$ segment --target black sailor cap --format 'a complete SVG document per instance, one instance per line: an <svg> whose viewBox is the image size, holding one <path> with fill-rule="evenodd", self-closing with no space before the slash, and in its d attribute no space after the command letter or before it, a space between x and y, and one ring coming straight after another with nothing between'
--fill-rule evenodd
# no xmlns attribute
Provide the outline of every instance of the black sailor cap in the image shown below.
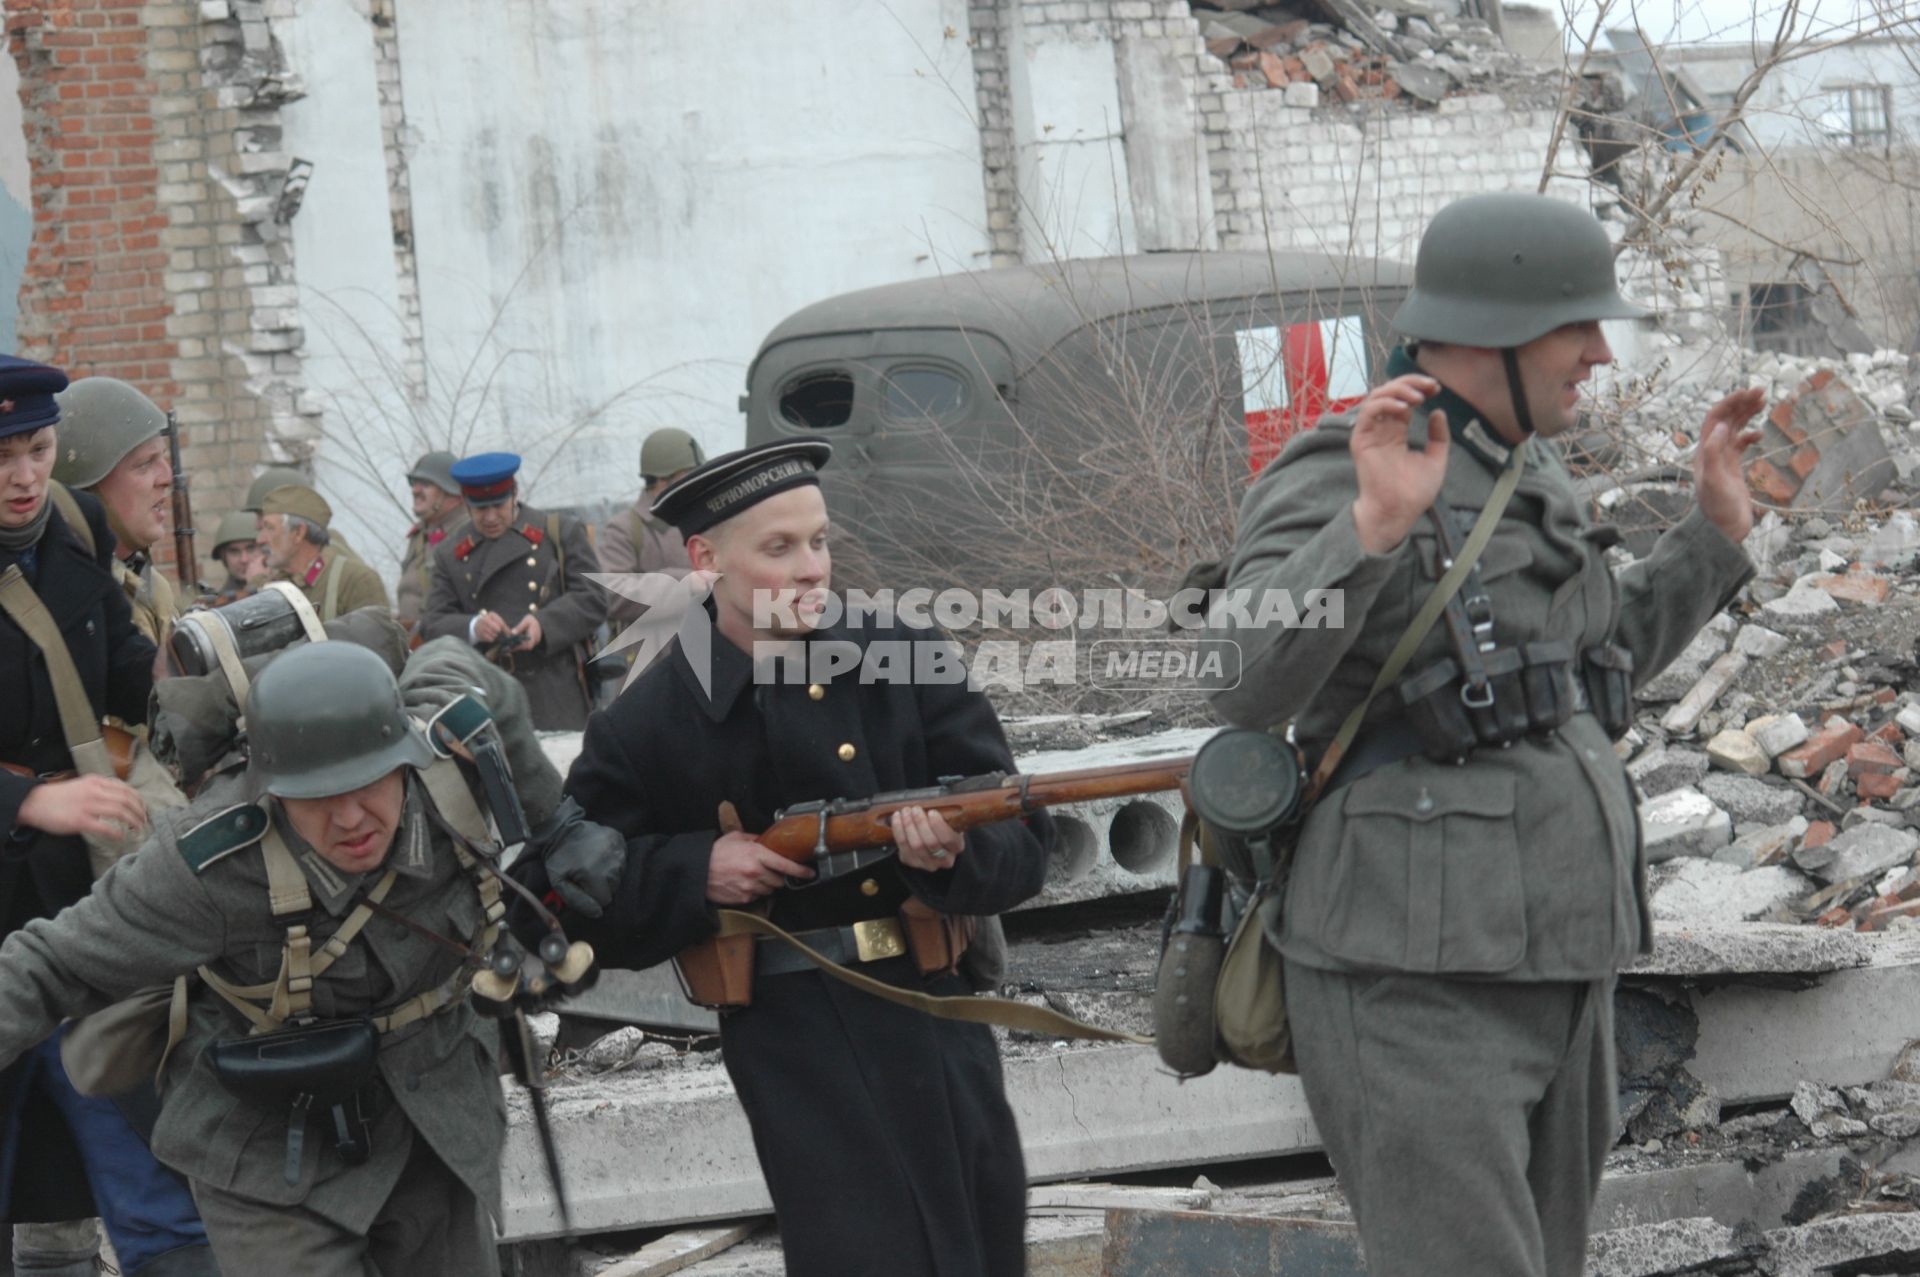
<svg viewBox="0 0 1920 1277"><path fill-rule="evenodd" d="M832 457L832 445L821 439L797 439L769 443L721 455L701 465L663 491L653 503L650 512L688 536L698 534L768 498L797 487L818 484L818 471Z"/></svg>

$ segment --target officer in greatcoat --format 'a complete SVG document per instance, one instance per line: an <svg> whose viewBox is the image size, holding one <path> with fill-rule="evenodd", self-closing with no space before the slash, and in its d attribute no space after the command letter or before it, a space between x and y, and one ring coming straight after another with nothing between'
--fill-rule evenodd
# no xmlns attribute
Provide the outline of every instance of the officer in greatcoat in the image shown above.
<svg viewBox="0 0 1920 1277"><path fill-rule="evenodd" d="M1422 641L1393 688L1378 698L1300 831L1286 890L1263 907L1264 937L1284 955L1286 1006L1306 1098L1359 1225L1368 1272L1379 1277L1466 1273L1482 1277L1573 1277L1583 1271L1588 1218L1614 1132L1613 973L1652 949L1643 849L1632 788L1612 742L1631 722L1631 688L1660 672L1754 571L1741 545L1754 516L1740 461L1764 395L1742 390L1719 401L1700 426L1693 464L1694 507L1638 562L1615 575L1607 559L1618 533L1595 522L1554 441L1576 422L1581 384L1612 356L1600 322L1645 314L1617 293L1610 239L1587 210L1546 196L1503 194L1457 200L1434 217L1418 249L1413 289L1393 322L1408 343L1391 354L1384 381L1351 411L1299 436L1251 487L1241 509L1229 591L1343 594L1343 623L1324 627L1232 626L1244 656L1241 683L1212 699L1230 722L1259 729L1288 722L1314 762L1372 685L1438 580L1464 556L1471 528L1491 506L1498 520L1445 618Z"/></svg>
<svg viewBox="0 0 1920 1277"><path fill-rule="evenodd" d="M0 721L0 937L54 915L86 896L93 882L87 837L115 839L146 826L141 796L113 774L77 774L66 718L95 737L74 742L82 751L99 746L99 723L108 714L135 728L146 722L156 648L135 626L129 595L122 587L114 522L93 494L61 490L49 479L64 441L56 395L68 382L59 369L0 356L0 698L10 709ZM156 1162L141 1130L142 1114L74 1091L53 1040L11 1055L0 1075L0 1218L15 1224L14 1257L19 1272L44 1274L92 1273L99 1240L90 1218L102 1216L125 1271L145 1277L212 1274L203 1231L184 1183ZM63 717L56 666L16 612L35 600L58 637L81 704Z"/></svg>
<svg viewBox="0 0 1920 1277"><path fill-rule="evenodd" d="M541 511L519 500L516 478L521 458L509 453L486 453L467 458L453 466L453 477L460 484L472 526L456 541L444 541L435 550L429 593L418 631L427 638L455 636L475 645L513 674L527 690L537 729L581 730L592 707L586 679L590 640L606 615L605 593L587 577L600 567L583 523L571 516Z"/></svg>
<svg viewBox="0 0 1920 1277"><path fill-rule="evenodd" d="M310 1277L489 1277L499 1271L489 1214L498 1217L505 1118L493 1021L475 1014L470 993L474 962L459 951L492 952L503 910L479 797L447 752L500 739L551 881L574 908L597 913L625 856L617 836L558 816L559 780L531 734L521 689L462 644L427 645L412 657L398 682L385 660L353 642L304 643L277 656L251 683L245 706L252 801L213 798L157 819L153 837L56 918L35 920L0 947L0 1063L22 1056L73 1013L190 975L184 1034L153 1062L163 1070L154 1151L190 1179L222 1272Z"/></svg>
<svg viewBox="0 0 1920 1277"><path fill-rule="evenodd" d="M791 441L717 457L660 495L653 512L683 530L699 579L712 580L711 628L695 655L679 640L590 725L567 786L592 818L629 837L629 865L594 942L609 965L649 966L715 931L715 908L770 904L772 919L833 960L887 983L942 995L968 991L958 974L924 976L899 946L899 913L910 900L947 915L994 915L1039 891L1053 827L1045 813L960 833L918 808L897 819L898 854L822 882L753 839L787 805L931 785L946 777L1014 770L1004 735L986 696L960 682L866 681L857 668L835 677L771 679L754 654L786 653L804 670L815 650L860 655L880 644L949 646L939 632L871 621L815 629L831 578L827 512L815 472L831 453L821 441ZM788 1271L796 1277L995 1277L1024 1271L1025 1168L992 1034L983 1026L931 1018L830 980L784 944L754 941L750 1005L721 1016L723 1059L748 1117L775 1207ZM777 610L756 619L756 595Z"/></svg>
<svg viewBox="0 0 1920 1277"><path fill-rule="evenodd" d="M411 505L416 521L408 530L396 593L396 618L409 627L416 625L423 610L431 578L433 552L444 540L459 538L467 529L467 518L458 483L452 478L452 468L458 459L452 452L436 451L422 455L407 475Z"/></svg>

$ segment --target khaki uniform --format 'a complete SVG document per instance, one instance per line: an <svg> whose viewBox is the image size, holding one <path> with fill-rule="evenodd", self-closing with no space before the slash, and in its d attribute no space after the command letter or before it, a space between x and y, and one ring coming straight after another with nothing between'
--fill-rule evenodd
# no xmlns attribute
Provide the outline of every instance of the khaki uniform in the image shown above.
<svg viewBox="0 0 1920 1277"><path fill-rule="evenodd" d="M432 523L417 523L408 530L405 551L396 588L396 619L411 626L418 621L422 613L431 582L433 552L445 539L457 540L467 532L469 523L463 507L455 504Z"/></svg>
<svg viewBox="0 0 1920 1277"><path fill-rule="evenodd" d="M505 1112L498 1076L496 1030L461 997L429 1016L379 1038L378 1078L366 1102L372 1155L358 1166L341 1160L317 1113L310 1116L296 1184L286 1180L287 1107L239 1099L216 1078L206 1053L213 1041L243 1037L249 1026L237 1011L196 981L185 1035L160 1078L161 1106L152 1141L156 1156L191 1179L224 1272L298 1272L304 1277L358 1277L369 1271L462 1277L497 1273L495 1248L480 1205L498 1215ZM311 925L319 936L335 932L366 882L333 869L291 832L270 801L233 806L211 799L158 819L148 844L98 881L91 894L55 917L30 923L0 946L0 1062L12 1059L54 1030L63 1018L206 965L234 984L271 983L280 969L287 923L272 917L260 837L273 821L299 864L315 906ZM324 1020L379 1014L440 987L462 967L459 956L396 921L375 917L313 985L313 1007ZM398 875L385 904L443 936L473 943L484 929L480 896L416 779L410 780L406 810L385 866ZM533 820L545 819L557 799L558 779L539 759L517 687L468 653L441 650L421 679L412 663L400 681L410 710L423 716L474 683L480 686L515 760L536 771L517 783Z"/></svg>
<svg viewBox="0 0 1920 1277"><path fill-rule="evenodd" d="M606 592L586 578L601 569L582 522L569 516L552 516L522 504L515 524L490 541L470 530L457 541L443 541L435 551L430 591L417 633L426 638L449 636L468 641L470 621L484 609L498 613L510 627L531 613L538 616L543 638L538 649L501 654L499 660L526 687L535 726L542 730L581 730L590 711L581 668L587 645L606 614Z"/></svg>
<svg viewBox="0 0 1920 1277"><path fill-rule="evenodd" d="M359 561L340 554L329 544L315 561L317 572L310 568L297 579L283 571L273 574L279 579L292 581L315 608L323 622L361 608L372 606L386 608L391 606L384 583L377 572Z"/></svg>
<svg viewBox="0 0 1920 1277"><path fill-rule="evenodd" d="M644 496L633 507L612 517L596 545L602 572L609 574L663 573L680 579L692 571L684 539L677 529L652 515L649 502ZM638 619L646 610L644 605L613 592L609 599L608 620L616 630Z"/></svg>
<svg viewBox="0 0 1920 1277"><path fill-rule="evenodd" d="M1271 900L1262 921L1287 961L1289 1008L1307 1095L1366 1236L1370 1273L1577 1274L1587 1213L1612 1128L1610 994L1613 973L1652 947L1643 850L1631 784L1597 719L1583 711L1552 733L1473 752L1462 767L1414 757L1387 764L1322 797L1302 827L1281 913ZM1443 570L1432 523L1423 517L1400 548L1377 557L1361 549L1350 508L1359 491L1348 445L1352 420L1334 417L1293 442L1245 497L1228 590L1287 591L1299 607L1314 588L1343 591L1340 622L1315 628L1233 627L1244 657L1242 682L1213 701L1232 723L1265 728L1295 718L1297 736L1316 757L1362 697ZM1562 639L1576 652L1611 640L1632 650L1637 684L1659 673L1753 573L1747 555L1695 510L1617 578L1605 561L1612 530L1594 525L1554 444L1535 439L1517 492L1478 563L1501 646ZM1484 507L1508 452L1457 396L1442 394L1454 433L1443 496L1464 519ZM1452 654L1444 626L1435 626L1406 668L1412 674ZM1373 702L1370 726L1403 713L1391 689Z"/></svg>
<svg viewBox="0 0 1920 1277"><path fill-rule="evenodd" d="M182 612L173 582L148 561L137 571L115 558L114 575L127 597L132 608L136 628L162 651L167 650L175 621Z"/></svg>

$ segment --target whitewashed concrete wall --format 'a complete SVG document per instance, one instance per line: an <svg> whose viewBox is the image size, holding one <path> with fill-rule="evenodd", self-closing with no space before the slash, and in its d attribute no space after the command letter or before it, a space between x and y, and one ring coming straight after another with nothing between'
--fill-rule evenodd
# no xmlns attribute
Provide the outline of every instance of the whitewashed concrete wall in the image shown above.
<svg viewBox="0 0 1920 1277"><path fill-rule="evenodd" d="M414 254L396 258L368 0L304 0L276 27L310 95L287 109L288 149L317 167L295 227L311 392L327 411L322 483L355 498L340 520L377 563L404 527L402 471L426 445L521 451L530 497L551 504L632 499L640 438L659 424L684 425L714 450L739 445L744 370L764 333L794 308L849 289L988 264L979 125L974 113L965 0L815 0L803 6L741 6L686 0L612 6L595 0L479 5L450 0L405 0L395 6L402 89L404 172ZM417 282L425 394L408 400L402 297L409 265Z"/></svg>

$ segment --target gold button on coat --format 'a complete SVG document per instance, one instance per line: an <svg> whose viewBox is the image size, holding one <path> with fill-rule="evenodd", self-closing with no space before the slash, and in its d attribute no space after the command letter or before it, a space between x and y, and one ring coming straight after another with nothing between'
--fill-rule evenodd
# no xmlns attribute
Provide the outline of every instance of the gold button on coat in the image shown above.
<svg viewBox="0 0 1920 1277"><path fill-rule="evenodd" d="M850 743L843 743L837 750L838 758L844 762L852 762L856 756L856 748Z"/></svg>
<svg viewBox="0 0 1920 1277"><path fill-rule="evenodd" d="M810 684L806 692L810 698L816 702L822 700L825 694L825 688L819 684Z"/></svg>
<svg viewBox="0 0 1920 1277"><path fill-rule="evenodd" d="M537 558L530 555L526 561L528 567L537 566Z"/></svg>
<svg viewBox="0 0 1920 1277"><path fill-rule="evenodd" d="M870 897L877 895L880 889L876 880L869 878L861 882L859 889L863 895Z"/></svg>

